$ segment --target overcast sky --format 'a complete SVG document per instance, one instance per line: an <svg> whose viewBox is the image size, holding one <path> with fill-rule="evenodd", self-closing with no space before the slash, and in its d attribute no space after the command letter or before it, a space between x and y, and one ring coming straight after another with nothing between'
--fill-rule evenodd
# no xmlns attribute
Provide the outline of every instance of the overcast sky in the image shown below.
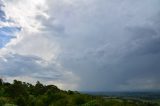
<svg viewBox="0 0 160 106"><path fill-rule="evenodd" d="M4 78L5 81L11 81L15 79L34 83L38 80L46 84L54 84L63 89L79 90L84 91L141 91L160 90L160 0L0 0L0 77Z"/></svg>

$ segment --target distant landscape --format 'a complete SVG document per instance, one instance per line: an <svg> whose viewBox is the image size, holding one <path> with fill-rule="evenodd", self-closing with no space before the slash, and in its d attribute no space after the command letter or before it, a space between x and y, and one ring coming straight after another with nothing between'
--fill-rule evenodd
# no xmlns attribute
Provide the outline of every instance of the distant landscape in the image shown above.
<svg viewBox="0 0 160 106"><path fill-rule="evenodd" d="M124 92L126 93L118 92L120 93L108 92L83 92L81 93L77 91L73 91L69 90L67 91L61 90L54 85L44 85L38 81L35 85L28 83L16 80L14 80L12 84L7 82L3 82L2 78L1 80L0 78L0 106L160 106L160 94L158 93L137 93L139 92L130 93Z"/></svg>
<svg viewBox="0 0 160 106"><path fill-rule="evenodd" d="M127 100L133 101L137 102L135 101L143 102L147 102L156 103L155 105L159 106L160 104L160 92L158 91L154 92L156 91L145 92L139 91L140 92L131 91L133 92L129 91L131 92L81 92L84 93L89 94L91 95L104 97L106 99L112 99Z"/></svg>

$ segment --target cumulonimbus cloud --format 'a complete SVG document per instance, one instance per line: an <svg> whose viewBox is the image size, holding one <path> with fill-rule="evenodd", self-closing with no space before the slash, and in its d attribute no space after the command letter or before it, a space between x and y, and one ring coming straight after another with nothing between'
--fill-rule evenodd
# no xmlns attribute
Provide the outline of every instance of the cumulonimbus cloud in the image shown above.
<svg viewBox="0 0 160 106"><path fill-rule="evenodd" d="M70 76L66 73L72 73L72 78L66 77L66 82L69 86L69 82L78 85L79 90L150 90L159 89L159 70L159 42L160 34L159 14L160 10L159 5L160 4L159 0L146 1L146 0L104 0L98 1L100 0L61 0L63 1L55 0L50 1L44 0L33 1L31 0L6 0L3 1L5 6L3 10L6 14L6 18L14 20L14 24L19 26L23 29L17 34L16 38L11 40L5 47L1 49L0 54L6 55L7 53L18 54L18 57L28 57L33 62L32 65L28 63L25 63L26 66L31 65L37 74L31 78L36 78L45 79L49 81L57 81L65 76ZM62 77L53 72L55 67L52 63L59 64L65 70L69 70L68 72L64 71L64 76ZM45 68L43 68L35 63L36 59L32 59L37 56L41 60L47 61L50 65ZM37 71L36 66L46 70L50 67L53 71L46 73L44 77L42 71ZM20 67L24 65L15 62L16 65ZM23 58L19 60L25 62ZM5 76L4 70L1 70ZM53 75L53 79L51 77L49 74ZM33 72L34 71L29 71L29 74ZM13 56L11 60L15 60ZM10 63L7 62L4 66ZM17 76L22 76L23 73L19 75ZM54 80L54 73L56 77ZM77 77L80 81L76 80Z"/></svg>

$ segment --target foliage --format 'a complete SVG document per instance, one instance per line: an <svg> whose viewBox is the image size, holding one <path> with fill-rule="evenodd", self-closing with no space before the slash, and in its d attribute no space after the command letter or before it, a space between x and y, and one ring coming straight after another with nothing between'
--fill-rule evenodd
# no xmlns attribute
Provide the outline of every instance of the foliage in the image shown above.
<svg viewBox="0 0 160 106"><path fill-rule="evenodd" d="M5 82L4 83L2 79L0 79L0 106L159 106L158 104L150 102L138 101L127 100L119 99L121 100L115 99L106 99L102 97L96 96L91 96L86 94L82 94L76 91L65 91L61 90L54 85L44 85L39 82L39 81L34 85L28 83L15 80L13 82L13 84L12 84Z"/></svg>

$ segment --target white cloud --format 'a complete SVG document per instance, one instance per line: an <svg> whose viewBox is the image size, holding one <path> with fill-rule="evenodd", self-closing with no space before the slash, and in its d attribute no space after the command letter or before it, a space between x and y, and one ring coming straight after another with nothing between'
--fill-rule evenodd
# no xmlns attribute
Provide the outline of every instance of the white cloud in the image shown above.
<svg viewBox="0 0 160 106"><path fill-rule="evenodd" d="M41 23L35 19L38 15L42 16L46 18L49 16L45 13L45 12L47 8L45 2L45 0L40 0L36 1L30 0L15 0L9 1L11 0L6 0L4 1L3 1L5 6L4 10L6 14L6 18L11 20L13 21L20 26L25 30L30 31L28 32L33 32L38 31L39 28L42 27Z"/></svg>
<svg viewBox="0 0 160 106"><path fill-rule="evenodd" d="M59 46L55 41L53 38L51 38L44 25L43 20L48 20L49 16L47 12L48 7L45 0L40 0L36 1L30 0L7 0L3 1L5 6L3 9L5 12L7 21L8 20L13 20L9 22L1 22L2 27L7 26L18 26L22 28L20 32L16 34L16 38L13 39L8 43L1 50L0 48L1 66L0 71L2 75L7 76L5 77L9 80L8 81L15 79L13 78L20 79L27 81L35 82L35 80L40 80L43 82L50 84L55 84L64 89L75 89L79 80L77 76L72 72L64 68L61 64L62 63L57 62L56 59L60 50ZM35 58L33 57L37 57L40 58L40 61ZM56 24L56 25L58 29L58 24ZM52 31L52 28L48 29Z"/></svg>
<svg viewBox="0 0 160 106"><path fill-rule="evenodd" d="M33 1L31 0L15 0L9 1L11 0L5 0L4 2L3 0L5 7L2 9L4 10L6 15L6 19L11 20L13 21L9 22L0 22L4 25L2 26L16 26L16 25L22 28L22 30L18 33L17 34L16 38L11 40L5 47L6 48L5 51L8 50L9 52L16 53L24 55L33 55L41 57L46 60L51 60L56 57L56 53L58 52L58 48L55 44L54 41L47 38L48 35L45 35L44 31L39 30L44 27L41 22L41 20L37 20L37 17L42 17L47 19L49 17L46 12L47 8L46 1L44 0ZM0 51L3 52L3 50Z"/></svg>

